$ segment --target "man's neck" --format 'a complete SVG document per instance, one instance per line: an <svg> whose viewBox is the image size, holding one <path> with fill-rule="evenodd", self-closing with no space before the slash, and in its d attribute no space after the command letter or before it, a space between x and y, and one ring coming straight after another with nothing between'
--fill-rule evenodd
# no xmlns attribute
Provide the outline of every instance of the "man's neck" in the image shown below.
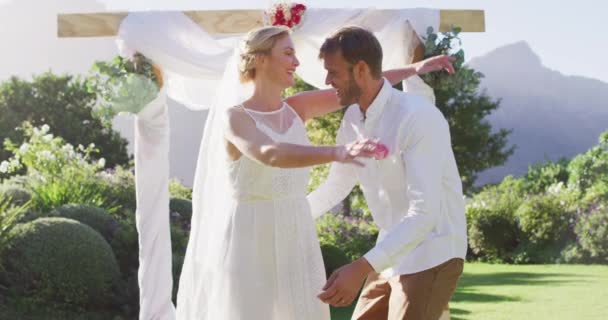
<svg viewBox="0 0 608 320"><path fill-rule="evenodd" d="M373 79L369 81L369 83L362 87L362 91L361 95L358 100L359 107L363 114L365 119L367 115L367 111L380 92L384 83L384 78L378 79Z"/></svg>

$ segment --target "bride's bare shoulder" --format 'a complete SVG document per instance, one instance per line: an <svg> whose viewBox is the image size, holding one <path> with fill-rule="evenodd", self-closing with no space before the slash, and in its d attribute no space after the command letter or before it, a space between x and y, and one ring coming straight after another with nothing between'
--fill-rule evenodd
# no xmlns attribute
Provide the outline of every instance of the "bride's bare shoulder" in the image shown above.
<svg viewBox="0 0 608 320"><path fill-rule="evenodd" d="M227 120L227 124L232 128L245 127L255 125L255 123L251 117L247 113L244 109L242 105L238 105L226 109L225 114Z"/></svg>

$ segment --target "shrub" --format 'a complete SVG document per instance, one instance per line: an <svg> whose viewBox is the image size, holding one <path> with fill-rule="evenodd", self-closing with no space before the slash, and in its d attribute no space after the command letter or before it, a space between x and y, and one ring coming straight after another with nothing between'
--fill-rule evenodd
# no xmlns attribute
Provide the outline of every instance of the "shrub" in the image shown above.
<svg viewBox="0 0 608 320"><path fill-rule="evenodd" d="M352 260L339 248L334 245L327 243L321 243L321 250L325 266L326 275L329 277L335 270L345 265L350 263Z"/></svg>
<svg viewBox="0 0 608 320"><path fill-rule="evenodd" d="M519 225L527 240L540 245L561 241L571 235L571 226L573 223L574 214L569 207L567 201L556 195L544 195L534 196L525 201L517 210L516 215Z"/></svg>
<svg viewBox="0 0 608 320"><path fill-rule="evenodd" d="M518 249L516 255L516 262L523 263L549 263L556 262L560 257L562 252L566 246L574 240L573 228L574 222L574 212L573 205L576 194L566 190L546 194L533 196L525 201L518 209L516 213L517 220L523 235L523 240Z"/></svg>
<svg viewBox="0 0 608 320"><path fill-rule="evenodd" d="M362 256L374 246L378 233L378 228L363 218L353 217L346 217L339 215L326 214L318 219L316 226L319 239L321 243L334 245L341 250L352 261Z"/></svg>
<svg viewBox="0 0 608 320"><path fill-rule="evenodd" d="M601 204L608 205L608 181L600 181L595 184L588 189L584 196L582 200L582 206L586 209L591 206L596 206Z"/></svg>
<svg viewBox="0 0 608 320"><path fill-rule="evenodd" d="M24 215L27 211L28 204L21 206L14 206L8 198L4 198L0 193L0 257L2 251L5 247L5 242L9 233L14 226L19 222L20 217ZM2 269L2 260L0 260L0 272Z"/></svg>
<svg viewBox="0 0 608 320"><path fill-rule="evenodd" d="M574 241L567 245L562 251L559 259L555 262L561 263L576 264L587 263L591 261L589 255L581 248L580 244Z"/></svg>
<svg viewBox="0 0 608 320"><path fill-rule="evenodd" d="M575 157L568 166L568 170L570 173L569 183L577 187L582 191L586 191L591 186L600 181L604 181L608 182L608 143L605 139L608 135L608 131L600 137L599 145L593 147L586 152Z"/></svg>
<svg viewBox="0 0 608 320"><path fill-rule="evenodd" d="M11 203L17 206L23 205L30 201L32 197L32 193L24 187L13 185L9 185L5 184L5 185L0 186L0 196L6 199L10 199Z"/></svg>
<svg viewBox="0 0 608 320"><path fill-rule="evenodd" d="M604 205L601 205L596 207L592 207L587 211L581 213L578 217L575 229L577 239L582 249L586 251L593 259L604 263L608 262L608 206Z"/></svg>
<svg viewBox="0 0 608 320"><path fill-rule="evenodd" d="M519 231L517 225L512 215L501 215L499 211L484 208L474 207L467 208L469 246L475 256L479 257L483 260L489 261L510 262L512 253L519 244Z"/></svg>
<svg viewBox="0 0 608 320"><path fill-rule="evenodd" d="M525 191L528 193L532 193L536 194L545 192L549 186L553 185L560 182L567 183L569 178L568 165L568 160L562 159L556 162L549 161L542 164L536 164L530 167L523 178L525 182Z"/></svg>
<svg viewBox="0 0 608 320"><path fill-rule="evenodd" d="M469 246L473 254L483 260L507 262L511 261L512 254L519 243L520 232L515 217L515 212L523 200L523 181L509 176L500 185L487 187L467 203L466 211L468 230Z"/></svg>
<svg viewBox="0 0 608 320"><path fill-rule="evenodd" d="M192 203L190 200L177 198L171 198L169 203L170 211L172 215L175 213L179 214L179 220L189 223L191 221L192 213Z"/></svg>
<svg viewBox="0 0 608 320"><path fill-rule="evenodd" d="M119 271L115 258L110 247L100 234L91 228L74 220L62 218L41 218L34 221L16 226L10 233L4 257L6 261L6 269L9 274L11 292L20 295L33 295L50 302L65 304L80 307L106 305L110 300L112 287L118 279Z"/></svg>
<svg viewBox="0 0 608 320"><path fill-rule="evenodd" d="M103 188L101 189L102 195L105 204L109 204L110 207L117 207L121 210L110 211L113 215L119 215L125 211L136 211L136 200L135 179L133 171L121 167L117 167L112 170L108 170L98 173L97 176Z"/></svg>
<svg viewBox="0 0 608 320"><path fill-rule="evenodd" d="M174 198L178 198L183 199L192 200L192 189L181 184L178 180L172 179L171 179L169 183L169 192L171 197Z"/></svg>
<svg viewBox="0 0 608 320"><path fill-rule="evenodd" d="M33 127L27 122L21 129L28 140L19 147L9 140L5 141L5 148L13 153L13 157L6 162L9 166L5 166L9 173L25 168L27 172L27 178L28 188L33 192L32 203L33 208L41 212L47 212L64 204L75 203L90 204L111 210L115 210L116 205L113 199L105 198L104 193L107 189L107 184L101 182L97 175L105 166L105 160L92 161L91 155L98 151L93 143L87 147L79 146L75 148L71 144L66 144L62 138L56 137L49 133L50 128L45 125L40 128Z"/></svg>
<svg viewBox="0 0 608 320"><path fill-rule="evenodd" d="M59 217L72 219L89 226L98 232L109 242L113 237L119 226L118 221L111 216L107 211L101 208L89 205L73 204L66 204L52 211L48 216L55 217Z"/></svg>

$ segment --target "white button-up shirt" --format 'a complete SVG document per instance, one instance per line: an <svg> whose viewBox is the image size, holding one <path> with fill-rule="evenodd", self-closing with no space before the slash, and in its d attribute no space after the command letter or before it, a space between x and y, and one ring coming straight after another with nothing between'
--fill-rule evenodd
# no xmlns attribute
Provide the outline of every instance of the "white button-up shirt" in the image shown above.
<svg viewBox="0 0 608 320"><path fill-rule="evenodd" d="M362 137L377 138L389 148L389 156L382 160L366 159L364 169L348 164L335 163L331 166L328 179L308 196L313 216L318 217L332 208L347 196L355 184L359 182L374 220L381 230L376 245L364 256L375 270L386 277L414 273L432 268L452 258L465 258L467 247L465 213L461 182L452 149L448 123L438 109L425 98L393 89L386 79L381 90L364 115L358 105L352 105L346 112L337 135L337 144L344 144Z"/></svg>

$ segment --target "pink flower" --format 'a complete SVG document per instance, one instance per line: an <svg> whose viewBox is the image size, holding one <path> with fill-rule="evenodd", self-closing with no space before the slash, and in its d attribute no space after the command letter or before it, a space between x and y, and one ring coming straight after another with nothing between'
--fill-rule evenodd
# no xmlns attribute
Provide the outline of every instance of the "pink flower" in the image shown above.
<svg viewBox="0 0 608 320"><path fill-rule="evenodd" d="M387 146L383 144L379 143L376 147L374 151L374 155L375 159L380 160L384 159L388 156L389 152L389 150Z"/></svg>

